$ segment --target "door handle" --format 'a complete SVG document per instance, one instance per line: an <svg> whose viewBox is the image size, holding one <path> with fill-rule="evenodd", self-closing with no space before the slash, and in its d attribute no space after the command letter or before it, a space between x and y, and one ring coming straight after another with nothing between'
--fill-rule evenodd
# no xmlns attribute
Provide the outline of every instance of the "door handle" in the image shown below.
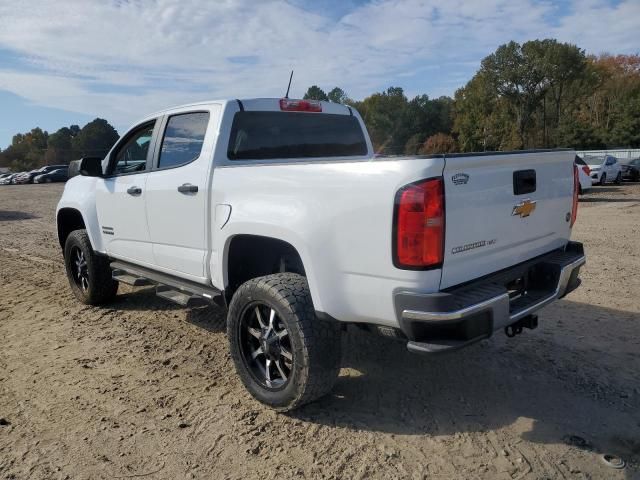
<svg viewBox="0 0 640 480"><path fill-rule="evenodd" d="M127 189L127 193L130 195L136 196L141 194L142 193L142 189L141 188L136 186L132 186Z"/></svg>
<svg viewBox="0 0 640 480"><path fill-rule="evenodd" d="M198 186L187 183L186 183L178 187L177 188L178 192L183 193L197 193L198 191Z"/></svg>

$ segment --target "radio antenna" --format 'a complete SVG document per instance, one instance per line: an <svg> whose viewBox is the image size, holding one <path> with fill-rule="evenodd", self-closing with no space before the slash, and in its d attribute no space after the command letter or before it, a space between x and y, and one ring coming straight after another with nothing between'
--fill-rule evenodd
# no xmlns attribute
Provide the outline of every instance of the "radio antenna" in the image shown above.
<svg viewBox="0 0 640 480"><path fill-rule="evenodd" d="M292 70L291 72L289 81L286 93L284 98L288 99L289 97L289 93L291 84L294 71Z"/></svg>

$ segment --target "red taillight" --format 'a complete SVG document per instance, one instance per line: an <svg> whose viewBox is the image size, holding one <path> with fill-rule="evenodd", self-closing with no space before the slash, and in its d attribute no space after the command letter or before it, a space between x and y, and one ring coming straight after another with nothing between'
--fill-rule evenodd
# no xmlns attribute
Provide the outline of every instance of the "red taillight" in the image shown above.
<svg viewBox="0 0 640 480"><path fill-rule="evenodd" d="M319 101L309 100L300 100L283 98L279 100L280 105L280 109L283 111L312 112L322 112L322 106Z"/></svg>
<svg viewBox="0 0 640 480"><path fill-rule="evenodd" d="M586 166L582 166L582 169L584 173L588 176L592 175L589 167L585 165Z"/></svg>
<svg viewBox="0 0 640 480"><path fill-rule="evenodd" d="M574 177L573 200L571 218L570 226L573 227L577 217L578 203L578 196L580 187L579 182L579 177L578 170L575 164L573 170ZM583 168L588 168L587 166Z"/></svg>
<svg viewBox="0 0 640 480"><path fill-rule="evenodd" d="M434 178L408 185L401 189L396 196L395 235L395 263L397 267L415 269L433 268L441 265L443 261L444 247L444 190L442 178Z"/></svg>

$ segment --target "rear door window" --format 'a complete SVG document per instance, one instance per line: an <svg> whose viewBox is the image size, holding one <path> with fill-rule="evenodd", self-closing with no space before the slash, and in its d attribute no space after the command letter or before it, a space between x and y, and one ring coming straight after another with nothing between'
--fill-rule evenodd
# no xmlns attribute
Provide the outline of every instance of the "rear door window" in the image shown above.
<svg viewBox="0 0 640 480"><path fill-rule="evenodd" d="M161 169L175 167L189 163L199 157L202 149L209 119L209 112L194 112L190 113L180 114L169 117L163 139L157 167Z"/></svg>
<svg viewBox="0 0 640 480"><path fill-rule="evenodd" d="M298 159L308 158L362 156L367 154L367 146L364 134L359 122L355 116L347 115L291 112L242 111L235 113L228 148L228 159L233 160Z"/></svg>

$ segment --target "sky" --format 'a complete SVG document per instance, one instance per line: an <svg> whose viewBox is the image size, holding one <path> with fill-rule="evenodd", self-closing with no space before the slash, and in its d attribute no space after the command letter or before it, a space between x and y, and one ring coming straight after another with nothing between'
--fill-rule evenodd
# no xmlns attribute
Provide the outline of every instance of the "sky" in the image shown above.
<svg viewBox="0 0 640 480"><path fill-rule="evenodd" d="M425 93L432 97L451 95L475 74L483 58L511 39L519 42L541 38L552 38L576 44L588 53L640 53L640 0L286 0L0 0L0 149L10 144L13 135L38 126L51 132L74 123L81 126L96 117L107 118L122 134L134 121L154 111L179 104L219 98L283 97L291 69L295 70L290 97L301 97L309 86L316 84L327 91L338 85L356 100L391 86L402 86L409 97Z"/></svg>

